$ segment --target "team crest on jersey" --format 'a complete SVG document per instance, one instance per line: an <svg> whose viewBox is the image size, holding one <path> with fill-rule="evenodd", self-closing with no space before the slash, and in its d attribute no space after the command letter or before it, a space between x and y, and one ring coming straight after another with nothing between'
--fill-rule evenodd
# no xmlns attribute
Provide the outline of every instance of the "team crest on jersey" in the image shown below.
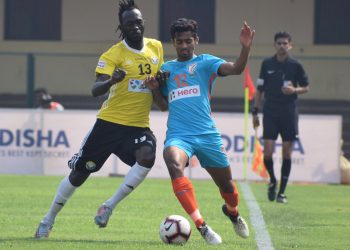
<svg viewBox="0 0 350 250"><path fill-rule="evenodd" d="M143 80L135 79L130 79L129 82L128 87L128 91L131 92L138 92L149 93L151 92L147 87L143 85Z"/></svg>
<svg viewBox="0 0 350 250"><path fill-rule="evenodd" d="M192 76L195 72L197 67L197 63L192 63L194 64L189 64L188 67L188 71Z"/></svg>
<svg viewBox="0 0 350 250"><path fill-rule="evenodd" d="M99 62L98 60L97 68L99 68L103 69L105 66L105 61L100 60Z"/></svg>
<svg viewBox="0 0 350 250"><path fill-rule="evenodd" d="M160 59L156 57L152 57L151 59L152 63L156 65L157 63L158 65L159 60Z"/></svg>

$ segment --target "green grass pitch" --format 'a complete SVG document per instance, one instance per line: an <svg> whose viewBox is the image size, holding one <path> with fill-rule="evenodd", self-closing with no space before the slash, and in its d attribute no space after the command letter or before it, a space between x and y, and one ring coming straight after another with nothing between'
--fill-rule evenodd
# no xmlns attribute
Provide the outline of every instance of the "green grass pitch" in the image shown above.
<svg viewBox="0 0 350 250"><path fill-rule="evenodd" d="M144 182L126 199L120 203L114 211L107 228L99 229L93 221L97 209L103 201L112 195L123 180L122 178L92 177L81 187L75 193L58 216L49 238L45 240L37 240L33 238L37 225L47 211L62 177L52 176L18 176L0 175L0 249L36 249L61 249L94 249L129 249L179 249L180 246L165 245L159 238L158 232L160 223L167 215L176 214L189 218L178 203L172 191L170 180L154 179L148 179ZM289 204L279 204L267 201L266 192L266 184L260 183L249 183L254 195L262 211L268 231L275 249L350 249L350 186L332 185L289 185L287 189ZM194 181L193 183L201 212L207 222L223 239L223 243L219 246L213 247L219 249L257 249L255 238L255 232L249 217L249 212L242 193L239 207L241 215L245 218L250 226L251 236L247 239L242 239L235 235L231 224L221 211L222 201L218 190L212 181ZM187 244L180 249L214 249L205 243L191 222L192 234Z"/></svg>

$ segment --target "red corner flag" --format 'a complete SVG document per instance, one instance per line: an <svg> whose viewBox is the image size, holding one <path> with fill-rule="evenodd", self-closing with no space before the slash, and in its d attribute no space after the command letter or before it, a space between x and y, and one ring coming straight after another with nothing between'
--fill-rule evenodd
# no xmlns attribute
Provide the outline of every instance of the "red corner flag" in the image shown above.
<svg viewBox="0 0 350 250"><path fill-rule="evenodd" d="M269 176L269 175L264 164L263 158L263 154L261 145L257 137L258 136L255 136L254 149L253 159L252 168L253 172L257 173L257 174L263 178L268 178Z"/></svg>
<svg viewBox="0 0 350 250"><path fill-rule="evenodd" d="M254 97L256 90L252 79L249 72L249 68L247 64L244 70L244 87L249 89L249 101L251 101Z"/></svg>

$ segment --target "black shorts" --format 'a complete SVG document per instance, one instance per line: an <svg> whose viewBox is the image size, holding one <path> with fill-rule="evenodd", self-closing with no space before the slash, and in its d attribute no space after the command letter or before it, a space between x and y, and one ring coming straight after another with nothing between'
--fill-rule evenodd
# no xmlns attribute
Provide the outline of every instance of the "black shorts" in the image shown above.
<svg viewBox="0 0 350 250"><path fill-rule="evenodd" d="M100 119L97 119L92 129L85 138L79 151L79 153L75 154L68 162L69 167L74 170L78 169L83 171L94 172L98 171L111 154L114 154L122 160L126 164L130 166L134 165L136 161L135 155L135 151L142 146L147 145L151 147L155 154L156 148L156 139L152 131L148 128L135 127L131 126L127 126L105 121Z"/></svg>
<svg viewBox="0 0 350 250"><path fill-rule="evenodd" d="M296 107L292 105L282 106L273 110L268 110L264 109L263 118L263 138L265 139L276 140L279 134L281 135L282 141L295 141L298 137L298 113Z"/></svg>

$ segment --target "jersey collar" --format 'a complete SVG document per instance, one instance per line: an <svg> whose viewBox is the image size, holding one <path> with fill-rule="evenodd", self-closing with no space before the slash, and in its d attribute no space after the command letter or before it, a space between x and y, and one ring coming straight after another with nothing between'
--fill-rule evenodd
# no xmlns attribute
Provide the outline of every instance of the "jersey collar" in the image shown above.
<svg viewBox="0 0 350 250"><path fill-rule="evenodd" d="M124 38L122 41L125 47L129 50L136 53L140 53L144 52L146 43L145 39L143 39L143 44L144 44L141 50L138 50L130 47L125 40Z"/></svg>

